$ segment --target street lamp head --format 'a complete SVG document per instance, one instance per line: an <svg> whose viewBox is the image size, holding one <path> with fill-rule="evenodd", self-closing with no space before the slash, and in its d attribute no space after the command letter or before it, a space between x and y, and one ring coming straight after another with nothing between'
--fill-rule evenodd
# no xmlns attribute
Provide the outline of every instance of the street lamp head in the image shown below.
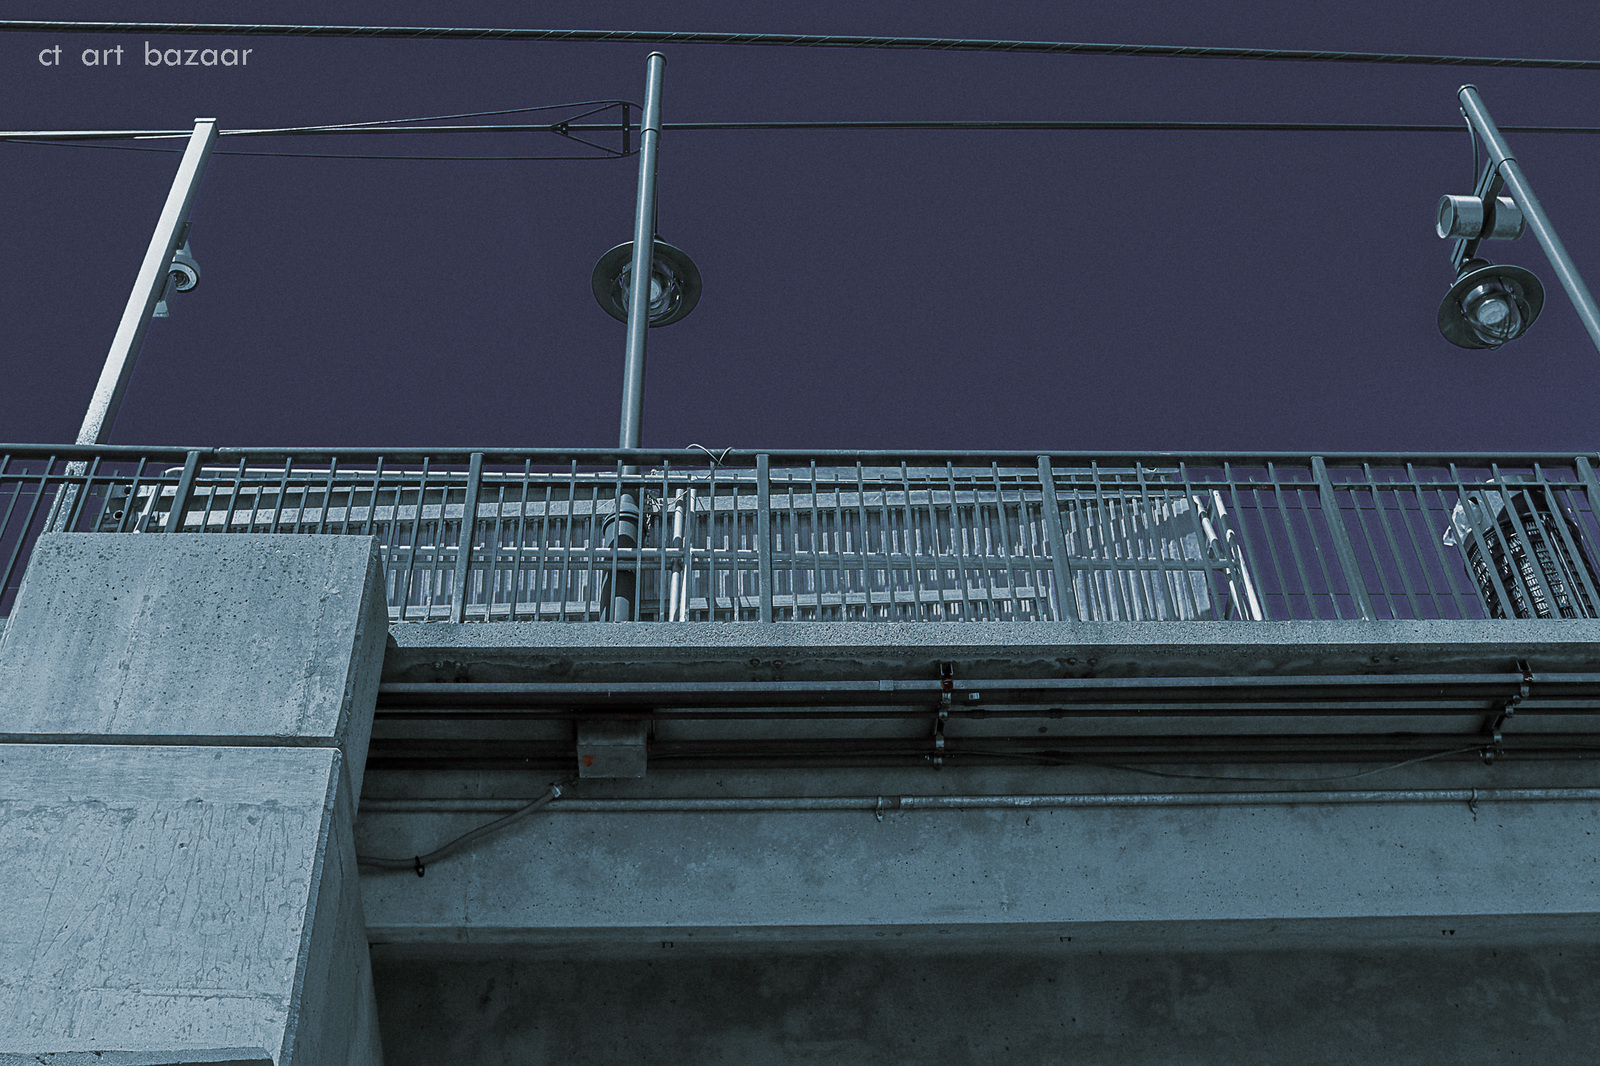
<svg viewBox="0 0 1600 1066"><path fill-rule="evenodd" d="M1520 336L1534 323L1544 303L1543 288L1536 276L1521 267L1491 264L1484 259L1469 259L1463 265L1457 280L1445 296L1438 311L1438 327L1444 338L1459 347L1473 349L1496 348Z"/></svg>
<svg viewBox="0 0 1600 1066"><path fill-rule="evenodd" d="M694 309L701 295L702 279L697 267L685 252L658 239L654 242L647 322L652 327L667 325L682 319ZM634 245L631 241L612 248L599 259L592 273L591 287L597 301L606 312L620 321L627 322Z"/></svg>

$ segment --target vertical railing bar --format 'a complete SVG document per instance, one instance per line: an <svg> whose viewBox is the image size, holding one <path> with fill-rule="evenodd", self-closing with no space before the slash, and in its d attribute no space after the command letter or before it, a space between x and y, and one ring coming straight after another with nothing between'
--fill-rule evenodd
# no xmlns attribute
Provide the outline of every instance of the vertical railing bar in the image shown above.
<svg viewBox="0 0 1600 1066"><path fill-rule="evenodd" d="M338 460L336 456L330 458L330 462L324 486L324 497L316 528L316 533L321 534L325 532L328 517L332 507L333 495Z"/></svg>
<svg viewBox="0 0 1600 1066"><path fill-rule="evenodd" d="M665 622L671 618L671 612L668 600L669 587L667 561L670 545L671 511L676 509L671 492L671 459L664 459L660 468L661 476L661 505L658 522L660 545L657 580L657 621Z"/></svg>
<svg viewBox="0 0 1600 1066"><path fill-rule="evenodd" d="M845 537L840 467L829 467L829 474L833 488L833 536L836 552L837 588L838 586L840 619L849 619L848 589L849 581L846 575L845 564Z"/></svg>
<svg viewBox="0 0 1600 1066"><path fill-rule="evenodd" d="M943 559L942 544L939 529L933 468L927 468L926 479L930 533L932 544L929 556L935 561L934 582L939 604L939 618L943 620L949 617L953 606L946 597L944 588L946 568L939 560ZM952 540L951 554L955 554L954 544ZM963 605L962 611L963 617L965 609Z"/></svg>
<svg viewBox="0 0 1600 1066"><path fill-rule="evenodd" d="M142 457L136 468L134 479L130 489L129 507L126 509L123 521L118 531L129 532L139 532L139 516L136 510L139 498L138 493L142 482L146 479L149 468L154 465L152 460ZM153 498L158 497L161 490L160 475L150 476ZM148 518L145 523L148 528Z"/></svg>
<svg viewBox="0 0 1600 1066"><path fill-rule="evenodd" d="M426 601L424 605L424 619L431 622L434 617L434 608L442 585L440 569L443 563L443 551L448 521L448 510L452 489L451 472L447 469L442 472L438 489L440 502L431 537L432 550L428 560L426 592ZM423 517L419 512L419 525Z"/></svg>
<svg viewBox="0 0 1600 1066"><path fill-rule="evenodd" d="M539 529L536 535L539 539L539 552L531 582L532 619L536 621L542 618L544 599L544 588L548 575L544 564L547 552L553 481L553 476L544 479L545 495ZM531 479L532 459L526 459L524 467L522 509L518 534L517 576L516 580L519 597L522 586L523 563L526 553L527 519L527 497Z"/></svg>
<svg viewBox="0 0 1600 1066"><path fill-rule="evenodd" d="M1342 512L1321 456L1311 456L1310 461L1311 471L1316 482L1319 510L1331 537L1338 565L1354 607L1361 618L1372 621L1375 617L1344 521ZM1306 494L1302 489L1296 496L1310 536L1312 549L1328 590L1335 619L1343 616L1339 608L1339 598L1335 592L1325 553L1319 543L1306 501Z"/></svg>
<svg viewBox="0 0 1600 1066"><path fill-rule="evenodd" d="M1176 620L1181 616L1172 583L1164 538L1160 535L1158 518L1159 512L1150 494L1142 461L1135 460L1134 472L1145 514L1145 532L1150 550L1156 563L1162 603L1166 608L1169 619ZM1203 564L1205 556L1204 539L1198 526L1198 504L1186 490L1185 503L1195 525L1197 549ZM1174 548L1180 560L1186 562L1181 538L1175 538ZM1199 619L1199 608L1189 587L1191 616ZM1149 571L1140 570L1140 579L1143 583ZM1173 513L1173 526L1176 527L1176 514ZM1186 567L1184 583L1188 587ZM1209 588L1210 573L1206 575ZM1215 601L1214 592L1210 598Z"/></svg>
<svg viewBox="0 0 1600 1066"><path fill-rule="evenodd" d="M269 533L277 533L286 499L288 480L293 461L292 456L286 455L284 459L284 468L274 498L274 508L271 521L268 529Z"/></svg>
<svg viewBox="0 0 1600 1066"><path fill-rule="evenodd" d="M1291 557L1294 562L1302 584L1301 588L1307 601L1307 605L1313 619L1320 618L1315 600L1315 596L1301 555L1288 509L1284 499L1284 489L1278 480L1275 464L1269 461L1267 467L1269 480L1273 487L1275 499L1287 542Z"/></svg>
<svg viewBox="0 0 1600 1066"><path fill-rule="evenodd" d="M1600 484L1587 457L1583 455L1579 455L1574 458L1574 465L1584 489L1594 523L1600 528ZM1574 564L1587 572L1586 559L1600 559L1600 550L1591 550L1600 547L1600 545L1592 545L1588 551L1584 552L1585 544L1580 544L1580 554L1574 558ZM1587 543L1588 537L1580 521L1579 535ZM1600 600L1596 600L1595 606L1600 609Z"/></svg>
<svg viewBox="0 0 1600 1066"><path fill-rule="evenodd" d="M77 498L67 510L65 530L76 531L86 511L88 501L92 493L92 488L101 463L101 456L95 456L85 464L79 463L84 467L82 489Z"/></svg>
<svg viewBox="0 0 1600 1066"><path fill-rule="evenodd" d="M1219 561L1211 558L1200 512L1201 502L1192 482L1187 463L1180 460L1177 468L1199 557L1198 561L1202 569L1212 620L1222 620L1215 578L1219 568L1224 575L1230 575L1233 568L1231 554L1227 563L1217 566ZM1194 619L1200 619L1202 614L1190 575L1191 571L1180 570ZM1226 548L1226 526L1220 514L1215 517L1215 532L1219 545ZM1174 537L1174 547L1180 562L1186 562L1181 537ZM1141 486L1145 485L1145 466L1140 460L1135 466ZM1239 575L1239 585L1244 586L1243 575ZM1173 521L1175 528L1178 520L1174 511ZM1231 598L1233 585L1229 584Z"/></svg>
<svg viewBox="0 0 1600 1066"><path fill-rule="evenodd" d="M1265 574L1264 570L1259 565L1258 556L1249 533L1246 510L1242 503L1242 498L1233 474L1232 463L1224 460L1222 472L1230 494L1229 503L1233 506L1244 552L1244 564L1248 573L1239 575L1240 585L1244 585L1246 576ZM1264 620L1272 620L1266 593L1263 589L1257 603ZM1255 497L1257 511L1259 511L1259 493L1252 490ZM1230 556L1230 571L1232 566L1232 560ZM1230 597L1233 587L1230 583Z"/></svg>
<svg viewBox="0 0 1600 1066"><path fill-rule="evenodd" d="M947 461L946 466L947 483L950 491L950 502L952 545L956 555L962 602L962 621L974 621L970 592L966 546L966 528L964 519L960 518L959 503L959 494L956 485L953 462Z"/></svg>
<svg viewBox="0 0 1600 1066"><path fill-rule="evenodd" d="M492 620L492 613L500 587L497 582L501 572L500 564L506 523L505 517L506 501L506 479L502 473L495 481L495 508L494 529L492 541L486 537L486 565L482 572L484 621ZM507 619L512 621L515 616L515 594L514 589L508 602Z"/></svg>
<svg viewBox="0 0 1600 1066"><path fill-rule="evenodd" d="M423 466L418 482L418 495L416 511L412 525L412 535L408 555L406 571L402 580L401 599L402 620L409 614L414 571L424 516L427 479L429 467L429 459L424 456ZM402 505L403 478L397 489L396 506L396 519L398 525L400 508ZM419 595L419 607L423 597Z"/></svg>
<svg viewBox="0 0 1600 1066"><path fill-rule="evenodd" d="M811 530L814 592L816 599L816 620L824 620L824 609L822 599L824 583L822 579L822 559L827 540L822 534L820 519L820 489L817 474L816 460L812 460L809 465L810 474L812 523Z"/></svg>
<svg viewBox="0 0 1600 1066"><path fill-rule="evenodd" d="M634 621L645 621L645 534L650 526L650 493L650 475L641 467L635 467L633 476L638 478L638 522L634 522Z"/></svg>
<svg viewBox="0 0 1600 1066"><path fill-rule="evenodd" d="M1096 526L1099 532L1102 550L1109 564L1106 571L1108 588L1114 590L1115 602L1122 612L1122 621L1135 621L1135 601L1123 584L1124 568L1116 566L1119 556L1115 538L1112 532L1113 526L1101 479L1098 460L1090 460L1089 471L1095 496Z"/></svg>
<svg viewBox="0 0 1600 1066"><path fill-rule="evenodd" d="M900 463L901 480L903 493L903 505L905 537L904 544L914 609L914 617L920 620L926 620L931 616L925 608L922 574L916 564L919 536L914 515L908 464L903 458Z"/></svg>
<svg viewBox="0 0 1600 1066"><path fill-rule="evenodd" d="M757 526L759 617L760 622L773 622L773 587L770 497L771 489L770 480L769 455L763 452L757 455L757 499L758 517Z"/></svg>
<svg viewBox="0 0 1600 1066"><path fill-rule="evenodd" d="M4 580L0 582L0 597L9 588L16 564L24 545L28 544L28 532L31 528L40 502L43 498L50 473L54 465L54 455L47 460L39 476L39 483L17 535L17 540L8 559L3 575ZM21 500L25 473L18 473L16 494L7 509L5 522L0 524L0 532L6 528L16 505ZM6 458L9 463L9 453Z"/></svg>
<svg viewBox="0 0 1600 1066"><path fill-rule="evenodd" d="M130 524L137 522L134 516L137 499L137 487L142 475L147 460L142 456L136 464L134 472L131 477L131 484L126 484L127 496L127 503L123 510L121 518L117 520L114 532L123 533L128 531ZM0 518L0 532L6 527L6 520ZM0 471L3 471L4 463L0 460Z"/></svg>
<svg viewBox="0 0 1600 1066"><path fill-rule="evenodd" d="M6 568L8 579L13 570L24 545L28 543L28 533L34 522L56 463L56 456L50 455L47 459L38 476L38 486L34 493L25 518L19 530L17 543L14 547ZM20 496L22 482L19 475L18 492ZM64 483L57 493L65 491Z"/></svg>
<svg viewBox="0 0 1600 1066"><path fill-rule="evenodd" d="M1002 548L1009 588L1008 600L1011 604L1013 621L1020 617L1020 597L1012 557L1012 544L1005 512L1006 503L997 460L991 460L991 470L996 492L996 510L1002 543Z"/></svg>
<svg viewBox="0 0 1600 1066"><path fill-rule="evenodd" d="M181 531L190 496L192 492L201 453L192 449L187 455L183 469L178 482L168 522L163 532L169 533Z"/></svg>
<svg viewBox="0 0 1600 1066"><path fill-rule="evenodd" d="M1497 463L1490 462L1491 479L1500 492L1506 507L1506 513L1513 526L1513 534L1524 546L1524 559L1528 562L1527 571L1532 574L1540 592L1544 594L1547 607L1555 609L1553 591L1548 587L1536 562L1532 537L1524 527L1515 505L1516 501ZM1507 556L1518 585L1529 597L1529 608L1537 613L1533 602L1534 588L1529 584L1522 568L1517 566L1507 544ZM1504 536L1503 528L1499 533Z"/></svg>
<svg viewBox="0 0 1600 1066"><path fill-rule="evenodd" d="M343 491L345 499L345 505L343 511L343 519L340 525L340 535L348 535L350 526L356 506L356 494L358 486L354 475L344 478L345 487Z"/></svg>
<svg viewBox="0 0 1600 1066"><path fill-rule="evenodd" d="M1408 498L1416 499L1419 510L1425 506L1421 498L1421 487L1416 485L1414 472L1407 462L1408 476L1412 479L1411 486L1417 490L1402 498L1400 490L1404 486L1398 482L1394 483L1395 508L1400 526L1404 531L1422 576L1422 594L1430 600L1431 617L1443 617L1440 595L1409 513L1410 509L1404 501ZM1462 615L1458 605L1457 618ZM1446 589L1452 591L1447 580Z"/></svg>
<svg viewBox="0 0 1600 1066"><path fill-rule="evenodd" d="M1340 518L1338 530L1335 534L1335 546L1342 566L1347 568L1346 581L1353 591L1359 590L1358 606L1365 602L1363 618L1376 619L1376 613L1369 590L1354 551L1347 524L1343 518L1344 511L1340 505L1324 460L1320 457L1313 457L1314 468L1319 474L1319 490L1326 492L1327 505L1332 507L1331 514ZM1361 505L1353 485L1349 494L1351 506L1374 564L1376 574L1391 618L1395 617L1393 598L1384 579L1380 555L1376 549L1361 513ZM1363 464L1368 489L1372 486L1369 464ZM1374 509L1379 504L1374 494Z"/></svg>
<svg viewBox="0 0 1600 1066"><path fill-rule="evenodd" d="M1512 492L1504 478L1498 463L1491 463L1491 473L1505 503L1506 511L1512 522L1516 535L1524 546L1524 559L1528 562L1527 570L1533 577L1544 597L1547 607L1559 617L1553 589L1549 586L1541 567L1537 566L1537 556L1532 536L1524 529ZM1537 618L1537 611L1532 600L1533 588L1528 584L1522 568L1517 566L1508 543L1506 547L1508 561L1520 587L1529 594L1529 607Z"/></svg>
<svg viewBox="0 0 1600 1066"><path fill-rule="evenodd" d="M858 459L855 465L856 469L858 528L858 553L861 565L862 588L864 600L862 619L872 619L875 609L871 578L869 569L871 552L870 531L866 507L866 493L863 463Z"/></svg>
<svg viewBox="0 0 1600 1066"><path fill-rule="evenodd" d="M1537 485L1542 489L1545 500L1549 505L1551 516L1567 555L1587 596L1590 609L1600 607L1600 594L1596 590L1583 556L1573 539L1566 518L1567 511L1562 497L1557 494L1558 485L1549 481L1545 476L1541 464L1534 462L1533 467ZM1573 605L1575 617L1592 617L1590 613L1583 611L1576 601ZM1553 605L1559 618L1559 606Z"/></svg>
<svg viewBox="0 0 1600 1066"><path fill-rule="evenodd" d="M1426 490L1418 478L1414 463L1408 461L1406 465L1412 484L1417 490L1419 520L1424 523L1424 537L1432 545L1448 590L1454 602L1458 618L1468 618L1468 613L1456 572L1457 564L1450 561L1444 553L1442 539L1442 531L1433 534L1428 525L1432 520L1432 513L1428 507ZM1451 509L1444 506L1443 493L1437 483L1429 482L1439 500L1443 513L1444 530L1452 527ZM1469 569L1467 577L1469 582L1468 590L1476 603L1482 598ZM1461 545L1463 557L1457 562L1465 564L1465 546Z"/></svg>
<svg viewBox="0 0 1600 1066"><path fill-rule="evenodd" d="M382 487L383 457L379 455L374 468L371 495L367 516L362 526L362 534L372 536L372 529L376 525ZM390 523L391 537L400 520L399 510L400 504L398 487L396 493L396 500Z"/></svg>
<svg viewBox="0 0 1600 1066"><path fill-rule="evenodd" d="M799 620L801 616L799 600L800 585L798 563L800 548L800 521L795 498L795 482L792 469L785 471L786 501L784 516L788 535L784 541L788 546L789 564L789 596L791 605L785 617L789 620Z"/></svg>
<svg viewBox="0 0 1600 1066"><path fill-rule="evenodd" d="M880 473L876 478L880 495L879 511L881 520L880 533L880 545L885 561L883 572L883 583L887 597L886 618L893 620L900 618L902 613L896 590L897 569L894 564L894 536L890 508L888 479Z"/></svg>
<svg viewBox="0 0 1600 1066"><path fill-rule="evenodd" d="M582 580L587 585L597 586L591 599L590 589L585 588L584 609L584 621L590 621L590 602L598 603L603 609L604 584L603 573L597 560L597 553L603 534L603 526L599 518L599 507L600 477L603 471L597 471L590 481L590 515L586 537L589 550L589 564ZM598 618L604 618L603 614L596 612Z"/></svg>
<svg viewBox="0 0 1600 1066"><path fill-rule="evenodd" d="M241 455L234 471L234 477L230 500L223 521L223 528L225 532L232 530L245 490L244 483L248 468L248 457ZM259 491L256 491L256 499L251 503L248 517L244 523L246 533L254 532Z"/></svg>
<svg viewBox="0 0 1600 1066"><path fill-rule="evenodd" d="M1413 618L1421 618L1421 609L1406 565L1406 561L1381 500L1380 487L1370 463L1363 461L1362 468L1373 496L1374 510L1400 576L1401 581ZM1397 507L1399 503L1399 496L1391 483L1386 483L1394 493ZM1393 596L1389 594L1390 611L1393 616ZM1370 535L1367 540L1371 548ZM1378 558L1374 550L1374 559Z"/></svg>
<svg viewBox="0 0 1600 1066"><path fill-rule="evenodd" d="M568 475L565 534L558 529L557 536L561 537L562 563L558 601L559 615L557 620L566 622L568 601L572 594L570 569L575 548L574 540L577 500L577 461L573 459ZM547 487L547 505L545 519L547 538L550 519L549 498L553 483ZM542 546L540 562L542 568L545 556Z"/></svg>
<svg viewBox="0 0 1600 1066"><path fill-rule="evenodd" d="M518 620L523 585L524 563L526 548L528 498L532 460L526 457L520 483L520 492L516 527L513 534L515 543L512 558L513 571L510 578L510 595L507 618L512 621Z"/></svg>
<svg viewBox="0 0 1600 1066"><path fill-rule="evenodd" d="M1052 570L1057 591L1055 620L1080 621L1081 616L1073 582L1063 528L1052 463L1048 455L1039 455L1037 459L1037 469L1041 487L1041 507L1052 558Z"/></svg>

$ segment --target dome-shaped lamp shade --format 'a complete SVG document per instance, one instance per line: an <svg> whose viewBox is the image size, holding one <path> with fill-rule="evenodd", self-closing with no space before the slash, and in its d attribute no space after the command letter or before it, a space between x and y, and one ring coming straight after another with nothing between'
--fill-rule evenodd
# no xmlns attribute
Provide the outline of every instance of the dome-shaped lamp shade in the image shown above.
<svg viewBox="0 0 1600 1066"><path fill-rule="evenodd" d="M701 295L702 279L697 267L685 252L658 239L654 243L648 317L650 327L662 326L678 321L694 309ZM613 317L626 323L634 243L630 241L612 248L599 259L592 273L591 286L598 304Z"/></svg>
<svg viewBox="0 0 1600 1066"><path fill-rule="evenodd" d="M1521 267L1490 264L1483 260L1470 260L1441 303L1438 314L1438 327L1444 338L1459 347L1474 349L1497 348L1523 334L1538 316L1544 301L1544 290L1536 276Z"/></svg>

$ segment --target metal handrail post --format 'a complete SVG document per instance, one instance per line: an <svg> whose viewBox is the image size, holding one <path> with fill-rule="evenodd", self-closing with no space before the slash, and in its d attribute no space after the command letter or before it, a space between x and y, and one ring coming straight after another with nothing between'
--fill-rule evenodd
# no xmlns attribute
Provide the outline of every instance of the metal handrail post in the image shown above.
<svg viewBox="0 0 1600 1066"><path fill-rule="evenodd" d="M647 61L646 101L640 129L639 173L630 282L619 448L638 448L643 409L643 388L655 230L657 156L659 147L664 56L652 52ZM613 621L632 621L638 617L638 572L614 565L614 586L604 598L604 606ZM619 493L612 538L614 549L637 548L640 529L640 506L629 485L624 483ZM624 478L638 473L638 467L626 466L621 470Z"/></svg>
<svg viewBox="0 0 1600 1066"><path fill-rule="evenodd" d="M768 454L762 453L757 456L757 532L759 621L770 622L774 620L771 512L770 459Z"/></svg>
<svg viewBox="0 0 1600 1066"><path fill-rule="evenodd" d="M1325 460L1320 456L1311 456L1311 468L1319 490L1319 502L1349 594L1361 618L1370 621L1377 618L1346 527L1335 489L1326 467ZM1337 600L1331 587L1329 593L1337 617Z"/></svg>
<svg viewBox="0 0 1600 1066"><path fill-rule="evenodd" d="M1573 304L1594 345L1600 351L1600 310L1506 143L1487 111L1475 86L1465 85L1457 92L1464 114L1486 145L1493 166L1498 167L1505 184L1545 253Z"/></svg>
<svg viewBox="0 0 1600 1066"><path fill-rule="evenodd" d="M1046 528L1057 594L1056 605L1056 620L1081 620L1075 594L1075 590L1069 562L1051 461L1048 456L1037 456L1037 469L1041 487L1041 509Z"/></svg>
<svg viewBox="0 0 1600 1066"><path fill-rule="evenodd" d="M482 478L483 452L472 452L469 461L469 468L453 578L453 592L449 621L459 623L463 621L467 598L471 559L474 544L479 493ZM489 618L489 603L485 603L485 618ZM491 546L491 554L499 546Z"/></svg>

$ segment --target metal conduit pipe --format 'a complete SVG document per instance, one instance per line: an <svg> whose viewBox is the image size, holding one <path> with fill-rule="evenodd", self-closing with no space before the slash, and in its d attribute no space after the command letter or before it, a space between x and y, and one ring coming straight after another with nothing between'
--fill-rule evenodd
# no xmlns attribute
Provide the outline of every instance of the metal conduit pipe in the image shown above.
<svg viewBox="0 0 1600 1066"><path fill-rule="evenodd" d="M1600 788L1454 788L1440 789L1334 790L1195 793L1112 793L937 796L881 796L745 798L563 799L547 807L553 813L710 813L844 811L886 812L916 810L947 810L1314 805L1396 803L1600 802ZM362 813L504 813L527 807L528 800L480 799L366 799L361 804Z"/></svg>

